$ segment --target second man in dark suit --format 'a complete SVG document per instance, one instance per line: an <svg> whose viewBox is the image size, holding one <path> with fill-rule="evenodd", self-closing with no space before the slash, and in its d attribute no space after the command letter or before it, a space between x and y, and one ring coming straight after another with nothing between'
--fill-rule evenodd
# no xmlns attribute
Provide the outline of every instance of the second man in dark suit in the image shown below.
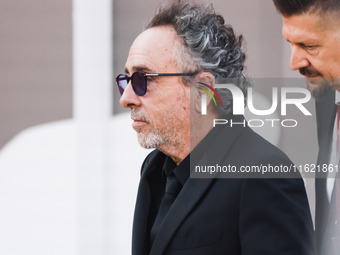
<svg viewBox="0 0 340 255"><path fill-rule="evenodd" d="M319 149L317 164L322 167L334 168L339 172L339 147L336 143L339 132L339 117L336 119L337 108L340 104L340 1L336 0L273 0L278 11L283 17L283 34L285 38L291 45L290 69L299 71L306 79L309 88L316 100L317 130ZM318 255L340 255L340 176L333 173L321 172L316 175L315 187L316 193L316 202L315 225Z"/></svg>

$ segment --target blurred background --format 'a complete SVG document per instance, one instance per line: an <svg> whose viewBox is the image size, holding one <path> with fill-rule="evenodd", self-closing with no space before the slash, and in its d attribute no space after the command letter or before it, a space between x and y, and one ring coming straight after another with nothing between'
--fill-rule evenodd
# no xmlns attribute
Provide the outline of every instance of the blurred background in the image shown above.
<svg viewBox="0 0 340 255"><path fill-rule="evenodd" d="M108 0L97 1L91 0L56 1L46 0L0 0L0 205L0 254L130 254L132 218L141 163L149 151L139 148L135 133L132 129L129 113L119 106L119 95L113 78L123 72L128 50L134 39L144 29L160 2L155 0L136 1ZM290 47L281 34L281 17L277 14L271 1L253 0L211 0L202 2L212 3L216 11L224 16L227 23L232 25L237 34L243 34L247 56L247 72L249 76L262 79L254 88L262 100L271 102L271 87L279 86L272 78L291 78L290 87L305 86L298 74L289 70ZM300 120L297 128L278 128L272 141L291 157L296 164L317 162L316 130L313 99L306 106L311 113L312 117L303 117L299 111L289 108L287 117ZM305 179L312 210L314 206L313 179Z"/></svg>

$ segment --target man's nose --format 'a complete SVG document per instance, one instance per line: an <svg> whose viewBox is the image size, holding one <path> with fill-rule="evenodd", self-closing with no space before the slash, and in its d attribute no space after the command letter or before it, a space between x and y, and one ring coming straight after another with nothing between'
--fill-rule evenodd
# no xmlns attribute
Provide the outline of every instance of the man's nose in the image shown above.
<svg viewBox="0 0 340 255"><path fill-rule="evenodd" d="M310 64L307 58L306 52L302 49L297 46L291 46L291 51L290 64L290 68L295 71L295 70L299 70L301 68L309 66Z"/></svg>
<svg viewBox="0 0 340 255"><path fill-rule="evenodd" d="M121 96L120 103L122 107L127 108L131 108L140 106L141 102L139 96L136 95L132 87L131 80L128 85L124 91L123 95Z"/></svg>

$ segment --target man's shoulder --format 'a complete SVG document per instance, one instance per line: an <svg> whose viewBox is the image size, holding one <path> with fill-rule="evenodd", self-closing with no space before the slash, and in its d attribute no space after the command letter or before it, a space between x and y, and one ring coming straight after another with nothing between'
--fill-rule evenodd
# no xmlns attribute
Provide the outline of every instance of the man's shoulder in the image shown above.
<svg viewBox="0 0 340 255"><path fill-rule="evenodd" d="M291 162L286 154L277 147L268 141L248 126L237 125L225 128L219 126L218 135L213 141L214 149L220 150L224 150L227 152L232 154L233 156L238 155L237 158L241 158L242 160L255 162L259 160L275 158L280 158L285 161Z"/></svg>
<svg viewBox="0 0 340 255"><path fill-rule="evenodd" d="M290 160L286 154L280 149L249 128L247 128L247 129L244 133L244 135L240 137L240 143L245 144L245 150L251 151L253 153L258 156L273 157L280 157L285 159L286 160L290 161Z"/></svg>
<svg viewBox="0 0 340 255"><path fill-rule="evenodd" d="M282 178L280 177L289 178L299 178L302 176L297 172L291 171L289 170L294 169L294 163L290 159L284 152L274 145L269 142L259 135L252 130L247 128L239 138L237 141L237 146L235 143L235 148L230 154L228 158L231 162L237 166L241 166L247 168L256 169L257 166L261 173L267 169L275 169L274 173L266 174L267 178ZM282 171L279 169L283 169Z"/></svg>

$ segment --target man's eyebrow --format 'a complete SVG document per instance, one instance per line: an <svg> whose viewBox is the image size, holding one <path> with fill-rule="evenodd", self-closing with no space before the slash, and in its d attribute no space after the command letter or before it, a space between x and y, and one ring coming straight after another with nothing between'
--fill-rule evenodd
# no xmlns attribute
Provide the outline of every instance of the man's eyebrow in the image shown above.
<svg viewBox="0 0 340 255"><path fill-rule="evenodd" d="M149 73L153 73L153 71L149 68L145 66L137 66L132 68L133 72L142 72ZM128 68L125 68L125 73L128 74L129 74L129 72Z"/></svg>

